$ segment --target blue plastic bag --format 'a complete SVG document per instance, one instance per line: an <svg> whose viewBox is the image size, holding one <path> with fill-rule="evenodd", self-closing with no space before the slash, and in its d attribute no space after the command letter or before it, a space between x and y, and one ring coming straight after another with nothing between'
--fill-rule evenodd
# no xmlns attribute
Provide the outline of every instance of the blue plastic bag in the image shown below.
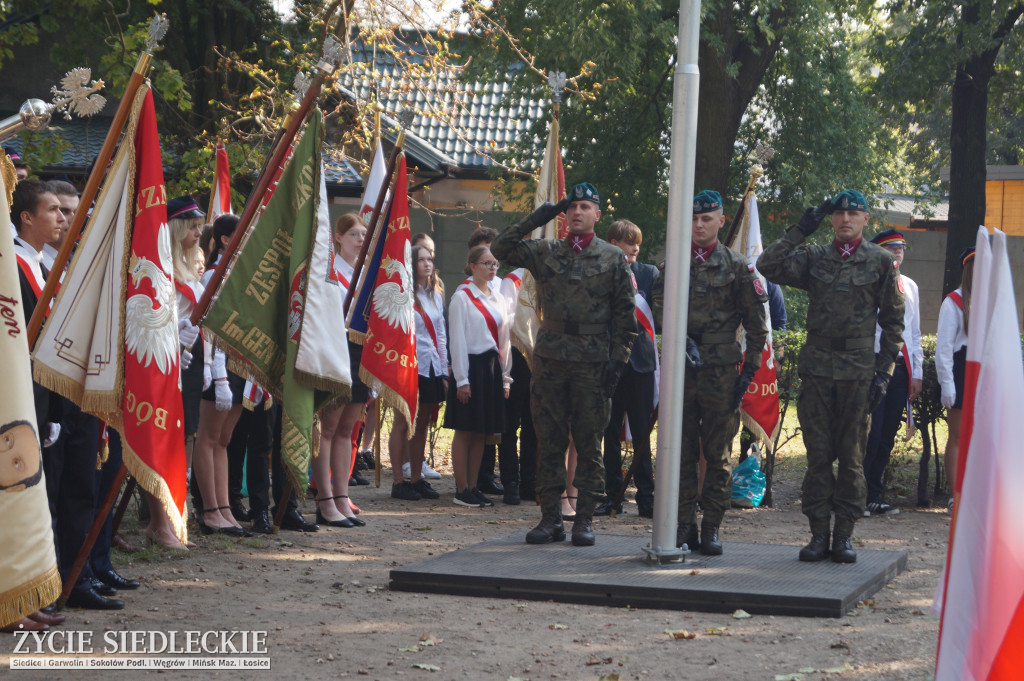
<svg viewBox="0 0 1024 681"><path fill-rule="evenodd" d="M749 456L734 468L732 476L733 481L732 500L732 506L740 508L753 508L759 506L764 496L766 485L765 475L760 468L757 456Z"/></svg>

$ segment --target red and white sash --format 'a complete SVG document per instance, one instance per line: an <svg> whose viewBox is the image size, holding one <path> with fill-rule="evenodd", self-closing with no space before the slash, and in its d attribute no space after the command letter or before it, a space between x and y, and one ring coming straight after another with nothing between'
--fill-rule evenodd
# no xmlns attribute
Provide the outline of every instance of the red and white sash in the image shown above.
<svg viewBox="0 0 1024 681"><path fill-rule="evenodd" d="M467 295L483 316L494 341L496 349L500 352L501 345L499 341L498 328L496 320L484 301L474 294L468 285L463 290Z"/></svg>

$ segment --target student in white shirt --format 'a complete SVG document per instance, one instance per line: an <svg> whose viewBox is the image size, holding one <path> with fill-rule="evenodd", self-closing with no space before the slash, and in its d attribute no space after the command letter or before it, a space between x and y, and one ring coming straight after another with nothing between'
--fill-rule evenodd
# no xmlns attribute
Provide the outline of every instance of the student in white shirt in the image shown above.
<svg viewBox="0 0 1024 681"><path fill-rule="evenodd" d="M428 426L434 419L435 406L444 401L449 386L448 345L444 313L443 291L434 266L433 254L425 245L412 247L411 255L414 271L416 292L414 317L417 354L419 401L417 408L416 426L412 439L408 439L408 425L404 417L396 411L394 424L389 441L393 476L392 497L405 500L436 499L440 497L423 476L423 465ZM403 480L403 462L409 462L409 481Z"/></svg>
<svg viewBox="0 0 1024 681"><path fill-rule="evenodd" d="M468 253L466 273L471 275L471 282L453 295L449 305L451 361L454 383L449 384L444 426L455 430L452 447L452 456L457 488L455 504L472 507L494 506L492 502L473 486L477 479L486 438L504 432L505 400L512 382L511 375L510 333L511 317L507 300L490 283L497 275L498 263L487 246L476 246Z"/></svg>

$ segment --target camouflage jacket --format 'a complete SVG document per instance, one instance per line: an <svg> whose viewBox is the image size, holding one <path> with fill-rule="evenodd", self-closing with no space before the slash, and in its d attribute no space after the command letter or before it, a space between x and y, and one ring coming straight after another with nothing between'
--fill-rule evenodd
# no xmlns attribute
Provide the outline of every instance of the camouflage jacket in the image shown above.
<svg viewBox="0 0 1024 681"><path fill-rule="evenodd" d="M635 290L629 268L621 250L595 237L579 255L563 240L524 238L537 227L528 219L507 228L490 244L493 255L504 264L528 269L536 280L538 299L537 309L542 321L534 352L538 356L556 360L604 362L611 359L627 362L637 331L635 315ZM574 332L580 325L585 333ZM600 325L602 332L592 333Z"/></svg>
<svg viewBox="0 0 1024 681"><path fill-rule="evenodd" d="M755 368L761 365L761 352L768 335L765 306L767 294L744 257L719 242L704 263L699 263L691 254L687 334L697 342L702 362L710 367L741 363L745 358L737 337L737 329L742 323L747 339L747 347L757 348L756 352L747 353L747 359ZM664 277L660 277L653 294L655 320L660 327L664 302Z"/></svg>
<svg viewBox="0 0 1024 681"><path fill-rule="evenodd" d="M904 322L904 296L894 258L884 249L864 239L853 255L844 261L832 244L800 246L805 236L795 227L791 227L780 240L768 246L758 259L757 268L768 279L778 284L797 287L808 291L809 306L806 321L807 339L799 358L801 374L844 380L868 379L877 371L892 372L895 359L901 348ZM876 322L881 328L880 351L875 355L874 342Z"/></svg>

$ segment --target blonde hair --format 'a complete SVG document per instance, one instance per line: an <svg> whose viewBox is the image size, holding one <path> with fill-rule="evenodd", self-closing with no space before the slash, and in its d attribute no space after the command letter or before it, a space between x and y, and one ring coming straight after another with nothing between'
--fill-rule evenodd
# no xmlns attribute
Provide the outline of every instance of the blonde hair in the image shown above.
<svg viewBox="0 0 1024 681"><path fill-rule="evenodd" d="M196 274L195 263L198 256L201 251L198 243L186 251L182 246L182 242L194 225L203 224L203 218L187 218L181 217L168 220L168 225L170 230L174 278L177 282L184 283L197 281L201 278Z"/></svg>

